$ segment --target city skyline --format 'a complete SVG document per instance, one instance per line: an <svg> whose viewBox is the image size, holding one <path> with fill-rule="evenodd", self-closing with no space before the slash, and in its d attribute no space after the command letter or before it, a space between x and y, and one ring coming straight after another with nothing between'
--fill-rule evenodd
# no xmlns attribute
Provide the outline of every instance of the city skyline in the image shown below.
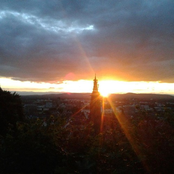
<svg viewBox="0 0 174 174"><path fill-rule="evenodd" d="M174 52L173 48L174 42L173 38L174 34L174 3L172 0L146 1L141 0L123 1L93 1L89 0L85 1L57 1L59 2L52 1L48 3L47 1L29 1L23 2L17 1L9 2L1 0L0 3L0 28L1 32L0 41L0 85L3 89L11 91L24 92L91 92L92 88L92 80L96 72L99 83L99 90L101 94L106 96L110 93L125 93L129 92L140 93L157 93L174 94Z"/></svg>

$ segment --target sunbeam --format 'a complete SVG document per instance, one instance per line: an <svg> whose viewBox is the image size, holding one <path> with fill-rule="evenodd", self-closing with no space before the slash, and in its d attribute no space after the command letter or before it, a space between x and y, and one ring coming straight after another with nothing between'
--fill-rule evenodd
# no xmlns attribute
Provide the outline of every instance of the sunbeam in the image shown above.
<svg viewBox="0 0 174 174"><path fill-rule="evenodd" d="M108 101L114 113L114 115L118 121L128 140L133 150L136 154L139 159L143 162L143 165L148 172L149 170L147 164L141 159L146 155L141 151L138 140L136 137L135 134L133 127L133 126L130 122L125 116L123 112L121 112L117 111L112 102L111 99L107 98Z"/></svg>
<svg viewBox="0 0 174 174"><path fill-rule="evenodd" d="M101 119L100 132L101 134L103 132L103 128L104 114L104 97L102 97L102 108Z"/></svg>

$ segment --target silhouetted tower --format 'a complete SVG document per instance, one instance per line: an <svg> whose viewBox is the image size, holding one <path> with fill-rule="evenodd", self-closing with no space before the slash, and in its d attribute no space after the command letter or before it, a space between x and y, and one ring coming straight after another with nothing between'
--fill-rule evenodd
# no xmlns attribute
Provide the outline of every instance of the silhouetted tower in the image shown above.
<svg viewBox="0 0 174 174"><path fill-rule="evenodd" d="M98 90L98 80L96 79L96 75L95 75L93 87L93 91L91 95L90 110L90 118L94 125L95 132L98 133L100 132L101 116L101 99L100 94Z"/></svg>

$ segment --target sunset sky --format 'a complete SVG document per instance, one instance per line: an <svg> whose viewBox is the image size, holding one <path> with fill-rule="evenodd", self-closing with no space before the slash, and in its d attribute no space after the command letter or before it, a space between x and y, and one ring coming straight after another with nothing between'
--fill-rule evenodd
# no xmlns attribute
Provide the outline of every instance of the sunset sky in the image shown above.
<svg viewBox="0 0 174 174"><path fill-rule="evenodd" d="M0 86L4 89L12 91L59 92L92 92L92 81L96 72L99 83L99 89L103 94L105 90L110 93L124 93L128 92L145 93L161 93L174 94L174 0L73 0L34 0L29 0L25 1L17 0L10 1L4 0L0 0Z"/></svg>

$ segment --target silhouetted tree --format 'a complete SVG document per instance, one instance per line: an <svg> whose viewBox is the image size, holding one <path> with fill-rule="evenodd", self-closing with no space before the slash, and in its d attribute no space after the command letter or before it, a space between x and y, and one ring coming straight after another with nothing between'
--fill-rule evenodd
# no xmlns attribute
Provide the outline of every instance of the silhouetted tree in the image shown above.
<svg viewBox="0 0 174 174"><path fill-rule="evenodd" d="M19 95L15 93L10 93L9 91L5 91L0 88L0 135L4 135L3 136L8 132L6 131L10 130L14 131L16 129L16 125L17 121L22 121L24 120L24 116L23 112L22 103Z"/></svg>

